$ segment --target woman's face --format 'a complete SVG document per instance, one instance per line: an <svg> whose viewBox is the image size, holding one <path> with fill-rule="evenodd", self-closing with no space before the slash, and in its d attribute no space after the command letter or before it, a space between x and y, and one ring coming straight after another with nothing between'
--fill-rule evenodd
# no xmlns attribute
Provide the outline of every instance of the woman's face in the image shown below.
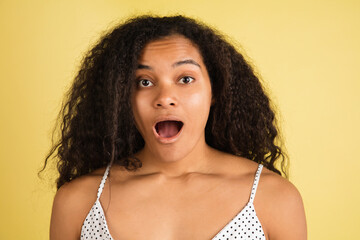
<svg viewBox="0 0 360 240"><path fill-rule="evenodd" d="M151 42L145 47L139 61L139 66L136 72L136 77L135 90L132 96L132 108L137 128L145 140L145 150L163 161L174 161L179 160L185 157L190 153L198 150L205 145L205 128L212 100L211 86L209 76L201 55L196 46L188 39L179 35L174 35Z"/></svg>

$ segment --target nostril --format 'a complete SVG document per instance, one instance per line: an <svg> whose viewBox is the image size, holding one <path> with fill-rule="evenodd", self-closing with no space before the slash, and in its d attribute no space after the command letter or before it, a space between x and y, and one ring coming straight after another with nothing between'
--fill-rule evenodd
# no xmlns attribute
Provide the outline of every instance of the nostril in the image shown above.
<svg viewBox="0 0 360 240"><path fill-rule="evenodd" d="M162 104L158 103L157 102L156 106L159 107L164 106ZM168 104L171 106L175 106L175 103L172 102ZM166 105L165 103L164 105Z"/></svg>

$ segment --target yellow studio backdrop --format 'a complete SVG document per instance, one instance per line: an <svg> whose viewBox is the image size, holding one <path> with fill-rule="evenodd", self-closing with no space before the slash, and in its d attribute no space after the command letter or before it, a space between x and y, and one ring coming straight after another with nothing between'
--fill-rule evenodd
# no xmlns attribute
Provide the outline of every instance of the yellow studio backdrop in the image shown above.
<svg viewBox="0 0 360 240"><path fill-rule="evenodd" d="M50 146L51 130L64 93L71 82L84 52L97 40L101 33L125 18L140 13L173 14L178 13L197 18L220 30L238 42L268 86L274 102L278 107L284 136L290 159L290 180L297 186L303 197L307 218L309 239L359 239L360 213L359 171L360 101L360 2L347 0L263 1L246 0L222 1L189 0L177 1L154 0L120 1L45 1L34 0L24 1L0 0L0 115L0 182L1 186L0 209L0 239L48 239L48 232L52 201L55 191L51 183L39 180L37 173Z"/></svg>

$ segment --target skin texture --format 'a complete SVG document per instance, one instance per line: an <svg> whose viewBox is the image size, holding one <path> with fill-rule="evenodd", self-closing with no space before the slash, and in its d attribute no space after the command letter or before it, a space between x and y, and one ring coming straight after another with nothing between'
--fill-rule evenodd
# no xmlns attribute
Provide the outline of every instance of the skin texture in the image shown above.
<svg viewBox="0 0 360 240"><path fill-rule="evenodd" d="M205 134L204 130L209 114L211 103L211 86L209 77L201 56L196 48L190 41L183 37L178 36L166 38L152 43L145 47L144 52L140 59L140 64L149 68L138 69L136 73L137 85L132 100L133 111L137 127L145 141L145 148L136 156L143 161L142 171L146 172L148 168L158 171L170 176L183 174L189 172L207 164L206 162L209 157L207 153L211 152L205 141ZM167 116L176 117L184 123L181 135L174 143L165 143L158 141L154 133L153 128L156 119ZM143 80L147 80L149 86L143 86ZM191 82L184 84L184 78ZM190 60L194 63L186 63L185 60ZM183 63L180 65L175 63Z"/></svg>
<svg viewBox="0 0 360 240"><path fill-rule="evenodd" d="M204 130L212 102L211 86L208 74L200 54L195 45L182 36L171 36L150 43L145 48L138 63L144 66L136 71L136 89L131 99L137 128L145 140L145 147L135 155L143 161L143 167L134 172L125 171L121 166L116 165L112 167L100 201L105 211L109 229L114 239L196 239L203 240L213 238L248 202L252 184L258 164L250 160L219 151L208 146L205 141ZM266 239L277 240L306 240L306 223L302 199L297 189L287 180L267 169L263 168L254 204L258 217L262 224ZM82 224L96 197L96 192L104 172L102 168L63 185L55 196L51 221L50 238L54 240L63 239L79 239ZM157 141L152 128L157 118L168 115L179 117L184 123L183 132L175 142L165 143ZM190 59L199 65L187 63L174 66L175 63ZM184 76L190 76L195 80L185 85Z"/></svg>

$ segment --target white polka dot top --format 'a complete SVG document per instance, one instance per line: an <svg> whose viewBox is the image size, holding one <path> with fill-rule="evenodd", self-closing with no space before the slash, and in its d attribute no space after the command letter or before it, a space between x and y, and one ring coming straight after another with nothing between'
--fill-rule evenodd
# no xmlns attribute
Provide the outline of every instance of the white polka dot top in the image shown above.
<svg viewBox="0 0 360 240"><path fill-rule="evenodd" d="M224 227L211 240L266 240L261 224L257 216L253 203L255 196L263 165L259 164L254 180L249 201L245 207ZM81 235L81 240L89 239L114 240L111 235L108 228L104 212L99 200L107 178L111 165L110 163L107 167L98 189L97 198L86 218L82 226Z"/></svg>

